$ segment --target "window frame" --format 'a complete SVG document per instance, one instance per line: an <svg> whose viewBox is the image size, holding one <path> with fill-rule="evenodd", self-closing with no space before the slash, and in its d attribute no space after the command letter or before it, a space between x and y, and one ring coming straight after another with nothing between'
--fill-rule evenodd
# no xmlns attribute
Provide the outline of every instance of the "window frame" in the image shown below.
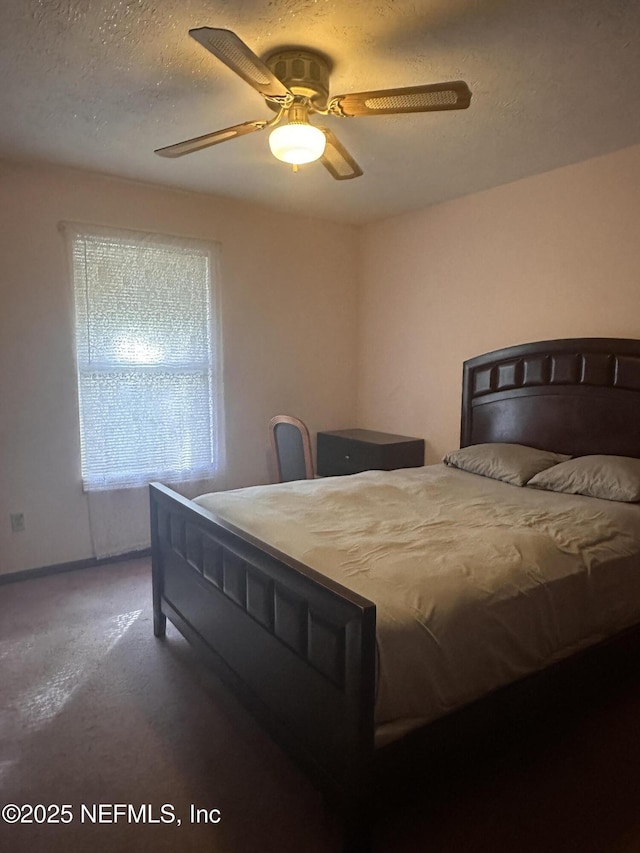
<svg viewBox="0 0 640 853"><path fill-rule="evenodd" d="M87 492L126 489L144 486L155 480L171 483L217 479L224 466L224 412L222 388L222 330L220 318L219 275L219 243L172 235L73 222L60 222L60 230L64 235L68 254L77 402L77 411L80 447L80 473L83 491ZM181 252L191 252L207 259L208 316L205 320L208 339L209 358L196 370L192 369L195 363L186 358L182 368L203 375L208 372L208 383L210 460L205 463L190 464L186 467L155 466L133 472L119 471L112 474L98 474L91 469L85 454L87 424L83 415L83 397L81 387L81 376L96 370L105 374L121 372L165 376L176 370L176 366L165 360L153 366L135 361L101 359L94 363L80 359L81 333L77 306L79 288L76 279L75 248L78 241L103 238L142 247L157 246L169 252L173 247Z"/></svg>

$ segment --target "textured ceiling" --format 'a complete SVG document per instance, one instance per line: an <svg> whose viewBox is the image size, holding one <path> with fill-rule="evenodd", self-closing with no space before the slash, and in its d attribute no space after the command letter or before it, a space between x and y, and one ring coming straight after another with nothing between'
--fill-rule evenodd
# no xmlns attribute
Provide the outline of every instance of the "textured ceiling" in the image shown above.
<svg viewBox="0 0 640 853"><path fill-rule="evenodd" d="M277 208L347 222L365 222L429 205L640 142L640 2L634 0L305 0L3 0L0 39L0 157L65 164L144 181L254 201ZM257 93L187 35L189 29L201 26L232 28L259 56L283 46L306 46L327 53L333 62L331 94L459 79L466 80L473 93L470 109L428 114L325 119L363 168L364 177L336 183L319 163L305 166L296 174L269 154L267 133L256 133L174 160L159 158L153 149L244 121L273 116Z"/></svg>

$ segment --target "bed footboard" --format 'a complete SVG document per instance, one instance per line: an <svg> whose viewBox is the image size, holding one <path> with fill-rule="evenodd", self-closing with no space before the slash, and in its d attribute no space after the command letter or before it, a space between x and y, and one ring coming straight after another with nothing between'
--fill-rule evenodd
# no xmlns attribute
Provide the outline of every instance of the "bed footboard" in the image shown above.
<svg viewBox="0 0 640 853"><path fill-rule="evenodd" d="M220 675L276 739L296 759L330 797L337 797L340 804L353 807L367 798L373 758L375 670L375 605L243 532L160 484L150 486L153 580L154 628L157 637L164 634L167 616L191 643L199 648Z"/></svg>

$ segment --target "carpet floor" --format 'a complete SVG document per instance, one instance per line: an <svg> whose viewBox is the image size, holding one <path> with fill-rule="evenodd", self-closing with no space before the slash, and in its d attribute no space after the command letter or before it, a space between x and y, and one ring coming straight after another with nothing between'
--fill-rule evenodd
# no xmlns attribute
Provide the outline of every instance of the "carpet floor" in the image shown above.
<svg viewBox="0 0 640 853"><path fill-rule="evenodd" d="M321 796L201 662L171 624L164 642L152 637L150 562L145 559L14 583L0 587L0 807L16 803L27 822L11 823L11 808L0 822L0 850L10 853L142 853L146 851L190 853L339 853L339 824L324 808ZM547 733L502 752L498 757L452 774L441 785L425 765L424 788L404 803L380 807L374 848L381 853L424 851L438 853L640 853L640 678L628 682Z"/></svg>

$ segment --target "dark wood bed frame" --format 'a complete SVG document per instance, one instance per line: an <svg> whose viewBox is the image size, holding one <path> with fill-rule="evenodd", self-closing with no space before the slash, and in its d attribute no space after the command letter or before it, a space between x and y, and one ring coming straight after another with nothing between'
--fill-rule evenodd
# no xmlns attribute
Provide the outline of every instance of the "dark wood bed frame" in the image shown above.
<svg viewBox="0 0 640 853"><path fill-rule="evenodd" d="M374 750L374 716L376 648L374 604L215 516L161 484L150 485L153 580L154 632L158 638L165 635L167 617L199 651L280 744L292 755L345 817L345 848L350 851L367 849L366 806L372 797L376 765L413 748L421 735L437 733L437 738L454 738L511 698L513 688L504 688L382 750ZM466 361L463 373L461 446L484 442L514 442L574 455L601 453L640 457L640 340L587 338L539 342L503 349ZM535 674L514 686L538 684L548 676ZM571 668L573 659L553 666L549 672ZM579 655L581 660L595 658L600 646Z"/></svg>

